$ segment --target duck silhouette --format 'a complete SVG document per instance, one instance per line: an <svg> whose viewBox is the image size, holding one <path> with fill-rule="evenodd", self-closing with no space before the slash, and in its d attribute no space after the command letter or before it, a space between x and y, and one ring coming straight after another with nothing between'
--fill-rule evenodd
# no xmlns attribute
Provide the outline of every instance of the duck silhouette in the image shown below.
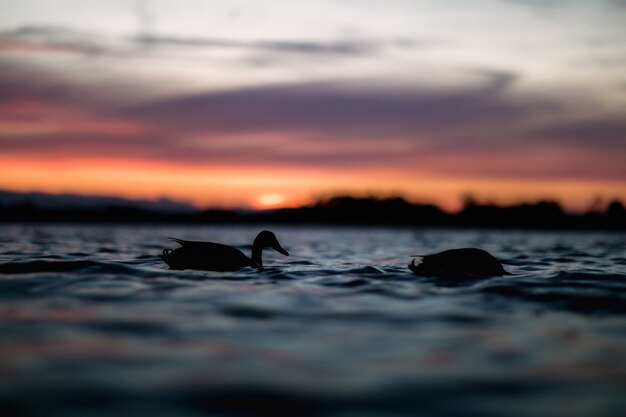
<svg viewBox="0 0 626 417"><path fill-rule="evenodd" d="M265 230L257 235L252 245L252 252L250 258L236 248L226 245L212 242L192 241L170 238L182 246L175 249L164 249L160 258L173 269L190 269L214 271L234 271L250 266L259 268L263 266L262 259L262 251L266 248L271 248L286 256L290 255L281 245L273 232Z"/></svg>
<svg viewBox="0 0 626 417"><path fill-rule="evenodd" d="M415 258L408 266L411 271L416 275L452 278L463 278L468 279L507 275L511 275L503 267L499 260L484 250L475 248L462 248L446 250L435 254L423 256L420 264L415 265Z"/></svg>

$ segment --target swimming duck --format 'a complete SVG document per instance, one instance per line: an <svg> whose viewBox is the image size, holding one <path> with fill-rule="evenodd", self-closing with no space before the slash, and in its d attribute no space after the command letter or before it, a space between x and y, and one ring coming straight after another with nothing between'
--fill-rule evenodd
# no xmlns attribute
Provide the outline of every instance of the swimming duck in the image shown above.
<svg viewBox="0 0 626 417"><path fill-rule="evenodd" d="M510 275L496 258L487 252L481 249L471 248L462 248L460 249L452 249L430 255L423 256L420 264L415 265L415 258L408 267L414 274L422 276L431 276L457 278L475 278L508 275Z"/></svg>
<svg viewBox="0 0 626 417"><path fill-rule="evenodd" d="M271 248L286 256L290 255L279 243L274 233L264 230L258 234L252 245L252 255L250 259L236 248L222 244L210 242L190 241L173 238L171 239L182 246L175 249L165 249L159 257L173 269L191 269L215 271L234 271L249 266L262 267L262 249Z"/></svg>

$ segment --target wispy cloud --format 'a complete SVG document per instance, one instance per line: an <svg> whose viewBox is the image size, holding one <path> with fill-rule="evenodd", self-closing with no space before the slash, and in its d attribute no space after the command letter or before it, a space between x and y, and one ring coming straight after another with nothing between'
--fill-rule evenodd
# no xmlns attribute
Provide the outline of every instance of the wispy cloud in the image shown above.
<svg viewBox="0 0 626 417"><path fill-rule="evenodd" d="M97 40L95 35L92 33L74 30L65 27L55 26L42 26L31 25L27 26L23 26L13 30L0 32L0 50L14 49L31 50L46 50L52 52L59 52L92 55L111 52L111 48L105 44L102 40Z"/></svg>
<svg viewBox="0 0 626 417"><path fill-rule="evenodd" d="M343 138L350 136L360 139L385 135L418 135L423 129L448 131L454 126L495 121L509 115L527 112L534 103L518 103L502 101L502 93L515 77L510 74L495 73L483 75L483 83L463 88L437 90L413 88L402 85L386 84L376 80L304 83L258 87L189 96L154 103L128 110L130 114L152 123L167 123L180 131L193 132L207 131L216 134L227 134L259 132L283 132L300 133L315 132L321 138Z"/></svg>
<svg viewBox="0 0 626 417"><path fill-rule="evenodd" d="M3 152L18 155L42 155L66 158L79 158L90 155L109 158L131 158L189 165L256 165L330 168L367 166L377 170L391 165L408 173L418 170L441 175L563 178L585 175L590 178L623 178L626 174L618 157L626 152L623 121L616 115L601 114L581 120L568 111L568 103L531 96L518 97L510 92L518 79L518 74L483 69L467 71L476 78L474 83L461 87L423 88L373 80L353 81L343 80L273 85L190 95L128 107L87 102L58 85L40 82L23 89L16 82L0 84L0 92L7 109L20 103L38 102L39 110L13 113L8 124L29 121L31 129L12 134L7 129L0 139ZM545 119L546 112L555 116Z"/></svg>
<svg viewBox="0 0 626 417"><path fill-rule="evenodd" d="M0 33L0 51L14 49L70 53L89 55L115 55L127 58L144 56L162 49L168 50L193 48L200 51L209 52L213 50L234 50L251 55L262 53L278 55L284 54L288 55L336 57L350 57L376 55L389 48L413 49L426 47L434 43L434 40L401 38L393 39L343 39L323 41L301 39L284 40L280 39L245 40L231 38L172 36L152 34L142 34L135 36L116 38L87 31L77 30L69 27L29 25Z"/></svg>
<svg viewBox="0 0 626 417"><path fill-rule="evenodd" d="M283 53L337 55L366 55L376 52L382 45L377 42L353 41L320 42L306 41L288 41L276 40L254 41L243 41L215 38L200 38L167 36L143 35L131 39L141 45L165 47L223 48L241 49L250 51Z"/></svg>

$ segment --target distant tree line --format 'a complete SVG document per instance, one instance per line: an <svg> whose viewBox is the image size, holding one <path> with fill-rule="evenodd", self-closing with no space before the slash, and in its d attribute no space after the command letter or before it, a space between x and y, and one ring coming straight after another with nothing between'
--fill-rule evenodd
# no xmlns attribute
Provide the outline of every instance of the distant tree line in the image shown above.
<svg viewBox="0 0 626 417"><path fill-rule="evenodd" d="M400 197L384 198L361 198L349 196L338 196L323 200L309 206L262 211L208 210L193 212L158 212L132 206L108 206L96 208L41 208L29 203L12 206L0 206L0 221L7 222L103 222L148 223L153 222L229 224L234 223L254 224L259 223L290 224L381 226L379 225L464 228L477 227L510 228L626 230L626 210L620 201L612 201L604 211L592 210L583 214L573 214L565 212L558 202L549 201L503 206L492 204L481 204L471 199L467 199L464 206L458 213L450 214L431 204L414 204Z"/></svg>

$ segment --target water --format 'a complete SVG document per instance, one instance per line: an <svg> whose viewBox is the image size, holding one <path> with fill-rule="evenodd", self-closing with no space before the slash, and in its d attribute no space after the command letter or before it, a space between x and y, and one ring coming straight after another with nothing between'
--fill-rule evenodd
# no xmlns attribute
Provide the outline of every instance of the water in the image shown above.
<svg viewBox="0 0 626 417"><path fill-rule="evenodd" d="M626 234L331 228L272 228L291 257L264 251L266 269L224 273L169 270L156 256L165 247L174 247L167 236L241 244L244 253L260 227L73 226L0 225L0 416L326 416L331 417L458 416L622 416L626 403ZM412 256L456 247L483 247L505 262L505 268L516 275L459 283L416 277L406 267Z"/></svg>

